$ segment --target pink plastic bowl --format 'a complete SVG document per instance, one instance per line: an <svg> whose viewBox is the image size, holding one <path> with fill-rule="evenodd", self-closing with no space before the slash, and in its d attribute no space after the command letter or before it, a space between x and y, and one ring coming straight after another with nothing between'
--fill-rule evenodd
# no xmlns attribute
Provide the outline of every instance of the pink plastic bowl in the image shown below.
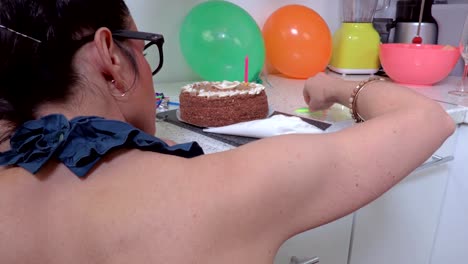
<svg viewBox="0 0 468 264"><path fill-rule="evenodd" d="M381 44L380 51L380 58L383 69L392 80L401 84L420 85L431 85L441 81L446 78L455 66L460 56L460 52L457 48L448 46L423 44L422 45L398 43L390 43L388 44Z"/></svg>

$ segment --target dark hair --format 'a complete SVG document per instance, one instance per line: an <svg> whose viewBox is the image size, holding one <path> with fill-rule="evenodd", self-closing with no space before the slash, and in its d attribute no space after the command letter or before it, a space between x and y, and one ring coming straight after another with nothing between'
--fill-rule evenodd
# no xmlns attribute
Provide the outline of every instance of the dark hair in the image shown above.
<svg viewBox="0 0 468 264"><path fill-rule="evenodd" d="M7 121L13 129L26 121L33 119L36 108L46 102L59 102L65 100L72 92L70 88L80 80L72 66L73 56L79 48L76 44L78 40L87 35L92 34L101 27L106 27L111 30L128 29L130 13L123 0L22 0L0 0L0 25L31 37L39 42L4 29L0 28L0 121ZM128 50L124 53L129 56L135 66L134 60ZM122 48L121 44L116 40L117 45ZM6 135L0 135L3 139Z"/></svg>

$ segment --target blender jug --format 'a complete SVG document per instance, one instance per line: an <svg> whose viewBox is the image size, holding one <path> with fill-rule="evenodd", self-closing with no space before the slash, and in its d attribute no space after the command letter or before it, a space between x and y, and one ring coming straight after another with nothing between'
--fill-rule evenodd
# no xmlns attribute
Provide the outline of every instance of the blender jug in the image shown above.
<svg viewBox="0 0 468 264"><path fill-rule="evenodd" d="M379 54L380 40L380 36L373 26L372 20L376 11L385 8L389 6L390 0L382 0L379 6L379 0L342 0L343 16L341 27L337 30L333 36L333 52L329 67L333 71L343 74L375 74L380 68Z"/></svg>

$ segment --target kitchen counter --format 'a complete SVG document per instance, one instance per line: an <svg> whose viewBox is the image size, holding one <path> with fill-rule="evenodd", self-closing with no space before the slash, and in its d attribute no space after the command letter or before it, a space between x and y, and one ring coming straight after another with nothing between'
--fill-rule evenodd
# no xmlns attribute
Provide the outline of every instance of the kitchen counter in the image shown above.
<svg viewBox="0 0 468 264"><path fill-rule="evenodd" d="M277 75L269 75L264 78L264 83L271 108L285 113L298 115L295 111L299 108L306 107L302 95L302 91L305 80L290 79ZM421 87L411 86L412 89L440 103L446 110L457 124L468 124L468 98L461 98L448 94L448 90L454 90L461 77L450 76L442 82L430 87ZM168 138L180 143L190 141L197 141L207 153L212 153L235 148L230 145L200 134L157 119L157 136L163 138ZM301 116L319 120L332 124L331 130L337 130L349 126L353 123L346 107L336 104L326 111L321 111L312 113L298 114ZM162 92L167 96L171 98L171 102L178 102L178 95L182 86L191 82L178 82L176 83L166 83L156 84L155 88L157 92ZM345 79L356 80L366 79L369 76L346 76ZM170 109L175 109L172 105Z"/></svg>
<svg viewBox="0 0 468 264"><path fill-rule="evenodd" d="M294 113L297 108L305 105L302 98L302 91L305 80L298 80L290 79L275 75L270 75L265 80L270 103L278 110L288 113ZM466 119L466 113L468 110L468 98L461 98L448 94L449 91L454 89L461 78L451 76L440 83L433 86L408 86L420 93L440 103L452 117L457 124L468 123L468 119ZM310 117L332 123L345 121L351 119L348 108L340 105L335 105L328 111L322 111L314 113L308 117ZM345 76L344 79L351 80L363 80L370 76ZM336 74L331 73L331 75L340 76Z"/></svg>

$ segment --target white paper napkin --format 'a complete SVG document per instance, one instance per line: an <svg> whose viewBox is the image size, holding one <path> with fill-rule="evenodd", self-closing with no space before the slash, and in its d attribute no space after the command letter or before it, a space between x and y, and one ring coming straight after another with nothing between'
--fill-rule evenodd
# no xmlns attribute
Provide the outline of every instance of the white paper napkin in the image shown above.
<svg viewBox="0 0 468 264"><path fill-rule="evenodd" d="M207 128L202 131L206 132L231 135L259 138L269 137L279 135L301 133L323 133L323 131L317 127L303 121L299 117L293 116L287 116L278 114L266 119L257 120L239 123L221 127Z"/></svg>

